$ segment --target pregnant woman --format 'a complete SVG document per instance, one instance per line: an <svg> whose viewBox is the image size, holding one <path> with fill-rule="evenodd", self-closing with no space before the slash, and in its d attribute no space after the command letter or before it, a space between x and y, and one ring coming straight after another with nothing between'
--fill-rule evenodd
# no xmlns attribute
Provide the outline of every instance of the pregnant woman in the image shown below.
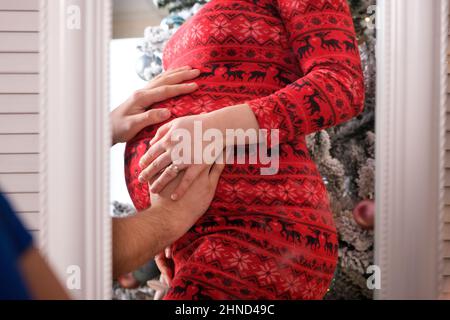
<svg viewBox="0 0 450 320"><path fill-rule="evenodd" d="M227 165L220 180L214 200L207 212L190 231L172 245L175 273L167 299L321 299L325 295L333 276L337 260L337 236L327 193L321 177L307 150L305 135L345 122L363 110L364 88L361 65L352 19L346 0L213 0L207 4L171 38L165 49L164 58L165 70L187 65L202 72L196 80L198 90L188 95L167 100L156 107L171 109L173 120L161 127L149 127L140 132L127 146L125 171L129 191L137 210L150 207L149 187L146 181L151 181L151 193L158 193L177 172L169 155L174 146L170 139L171 131L181 128L192 131L194 121L202 121L204 129L256 129L279 130L280 161L278 173L274 175L260 175L260 165L242 164ZM205 165L190 165L185 168L183 180L171 197L175 200L180 197ZM164 171L155 182L154 176Z"/></svg>

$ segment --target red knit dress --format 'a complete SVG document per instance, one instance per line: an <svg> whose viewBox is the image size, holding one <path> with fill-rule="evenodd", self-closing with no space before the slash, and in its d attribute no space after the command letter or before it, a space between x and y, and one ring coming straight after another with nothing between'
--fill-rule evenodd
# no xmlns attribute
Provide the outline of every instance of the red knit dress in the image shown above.
<svg viewBox="0 0 450 320"><path fill-rule="evenodd" d="M351 15L346 0L213 0L202 8L200 12L182 26L167 44L164 54L164 65L166 69L188 65L201 70L202 74L196 81L201 88L192 94L168 100L152 107L171 109L173 116L178 117L212 111L221 108L247 102L253 110L262 129L280 129L280 168L278 174L271 176L260 175L260 165L227 165L219 183L214 200L206 213L191 230L173 245L175 272L173 286L166 299L321 299L328 289L337 261L337 235L326 189L321 176L306 147L305 135L345 122L358 114L363 108L364 88L361 64ZM138 180L140 169L138 163L159 126L145 128L126 147L126 180L131 197L138 211L150 206L147 184L140 184Z"/></svg>

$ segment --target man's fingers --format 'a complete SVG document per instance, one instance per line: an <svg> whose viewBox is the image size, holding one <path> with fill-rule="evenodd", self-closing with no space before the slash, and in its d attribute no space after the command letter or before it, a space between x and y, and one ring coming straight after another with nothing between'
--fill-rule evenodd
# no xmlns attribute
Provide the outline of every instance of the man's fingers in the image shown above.
<svg viewBox="0 0 450 320"><path fill-rule="evenodd" d="M180 183L174 192L172 193L171 198L174 201L179 199L183 196L194 181L202 171L204 167L200 165L193 165L195 166L190 166L186 171Z"/></svg>
<svg viewBox="0 0 450 320"><path fill-rule="evenodd" d="M154 125L165 121L169 119L172 113L167 109L152 109L154 110L149 110L143 113L131 116L132 125L136 132L138 132L144 128L148 126Z"/></svg>
<svg viewBox="0 0 450 320"><path fill-rule="evenodd" d="M195 83L186 83L188 84L165 85L156 88L150 89L145 89L139 90L134 93L131 98L131 102L141 108L149 108L153 104L159 102L181 95L190 93L198 89L198 85Z"/></svg>
<svg viewBox="0 0 450 320"><path fill-rule="evenodd" d="M165 85L173 85L182 83L182 82L194 79L200 75L201 71L197 69L193 69L189 70L181 70L181 71L163 75L158 79L154 81L151 88L156 88Z"/></svg>
<svg viewBox="0 0 450 320"><path fill-rule="evenodd" d="M192 69L192 67L190 66L181 66L183 67L169 69L162 73L161 75L168 74L175 72L179 72L179 71Z"/></svg>
<svg viewBox="0 0 450 320"><path fill-rule="evenodd" d="M141 183L149 181L161 171L172 163L171 156L170 152L165 152L154 160L153 160L149 166L141 171L139 178L139 180Z"/></svg>
<svg viewBox="0 0 450 320"><path fill-rule="evenodd" d="M215 163L212 167L209 174L210 180L210 181L214 186L217 185L218 182L223 171L225 167L225 164L221 164Z"/></svg>
<svg viewBox="0 0 450 320"><path fill-rule="evenodd" d="M155 77L147 83L146 88L151 88L155 87L154 84L155 81L162 78L163 77L171 74L176 73L181 71L192 70L192 67L188 66L184 66L179 68L174 69L170 69L166 71L161 73Z"/></svg>
<svg viewBox="0 0 450 320"><path fill-rule="evenodd" d="M190 93L198 89L198 85L195 83L188 83L184 84L164 85L150 90L153 92L152 99L150 105L154 103L163 101L177 96Z"/></svg>

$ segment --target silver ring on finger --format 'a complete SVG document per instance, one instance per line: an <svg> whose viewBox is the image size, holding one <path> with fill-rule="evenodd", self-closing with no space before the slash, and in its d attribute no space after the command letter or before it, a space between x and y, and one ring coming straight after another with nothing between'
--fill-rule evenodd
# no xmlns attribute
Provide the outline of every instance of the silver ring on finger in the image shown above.
<svg viewBox="0 0 450 320"><path fill-rule="evenodd" d="M178 175L180 170L179 169L178 165L175 165L173 162L168 168L168 169L171 173L172 174L175 176L177 176Z"/></svg>

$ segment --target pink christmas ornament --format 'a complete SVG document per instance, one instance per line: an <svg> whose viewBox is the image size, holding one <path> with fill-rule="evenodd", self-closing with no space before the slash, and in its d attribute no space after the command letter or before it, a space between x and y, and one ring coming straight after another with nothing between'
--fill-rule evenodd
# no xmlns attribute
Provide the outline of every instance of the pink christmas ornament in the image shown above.
<svg viewBox="0 0 450 320"><path fill-rule="evenodd" d="M375 205L373 200L363 200L357 205L353 211L353 215L354 219L358 225L364 229L368 230L372 230L374 228L375 218Z"/></svg>

